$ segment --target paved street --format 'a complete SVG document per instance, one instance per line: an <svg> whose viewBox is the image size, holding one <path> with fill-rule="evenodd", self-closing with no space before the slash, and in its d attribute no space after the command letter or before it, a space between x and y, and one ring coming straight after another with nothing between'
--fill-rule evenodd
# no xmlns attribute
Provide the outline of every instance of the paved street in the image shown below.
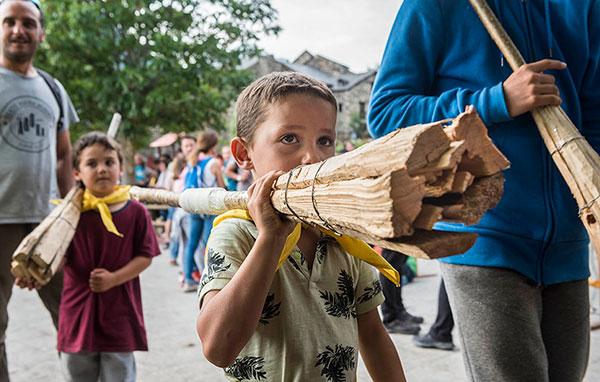
<svg viewBox="0 0 600 382"><path fill-rule="evenodd" d="M150 351L136 353L138 372L138 381L144 382L149 381L187 382L196 381L223 381L222 372L208 363L203 357L200 343L195 332L196 302L195 294L183 294L177 284L177 267L168 265L168 258L165 254L155 259L152 265L141 275L144 308ZM13 382L38 381L62 381L55 346L55 332L49 316L35 292L24 291L15 288L9 307L10 322L6 340L10 374ZM412 345L411 336L393 334L393 339L401 356L409 382L465 381L460 351L444 351L421 349ZM404 288L405 303L411 313L424 316L426 321L421 330L427 331L435 318L439 281L436 262L419 260L419 273L433 275L428 277L420 277ZM590 364L585 382L600 381L600 330L592 332L592 346ZM364 365L360 364L359 381L370 381Z"/></svg>

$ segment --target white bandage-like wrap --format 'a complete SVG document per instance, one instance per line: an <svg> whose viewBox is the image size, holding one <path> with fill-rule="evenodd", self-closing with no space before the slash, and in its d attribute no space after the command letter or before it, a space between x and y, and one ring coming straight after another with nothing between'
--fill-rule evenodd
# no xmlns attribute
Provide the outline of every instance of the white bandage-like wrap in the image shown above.
<svg viewBox="0 0 600 382"><path fill-rule="evenodd" d="M212 215L220 215L228 210L225 204L225 196L228 192L221 188L196 188L184 190L179 197L179 205L187 212L192 213Z"/></svg>

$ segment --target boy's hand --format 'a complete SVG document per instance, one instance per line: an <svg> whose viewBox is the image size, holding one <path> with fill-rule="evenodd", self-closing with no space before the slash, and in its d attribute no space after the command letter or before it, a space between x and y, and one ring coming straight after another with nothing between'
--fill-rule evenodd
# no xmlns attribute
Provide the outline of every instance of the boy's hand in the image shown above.
<svg viewBox="0 0 600 382"><path fill-rule="evenodd" d="M117 285L115 278L114 273L111 272L103 268L95 268L90 274L89 284L92 291L96 293L104 292L108 290Z"/></svg>
<svg viewBox="0 0 600 382"><path fill-rule="evenodd" d="M41 289L41 285L35 280L27 277L24 278L18 277L15 280L15 285L16 285L23 289L27 288L29 290L35 289L37 290Z"/></svg>
<svg viewBox="0 0 600 382"><path fill-rule="evenodd" d="M539 61L521 66L504 81L503 86L504 96L508 112L511 117L515 117L542 106L551 105L560 105L562 101L560 97L558 88L555 84L555 80L554 76L543 73L547 70L562 70L566 68L566 64L560 61L548 59Z"/></svg>
<svg viewBox="0 0 600 382"><path fill-rule="evenodd" d="M295 225L292 221L282 219L272 206L270 198L273 185L277 178L283 174L283 171L272 171L257 179L248 190L248 209L260 234L273 235L271 236L286 238L292 231Z"/></svg>

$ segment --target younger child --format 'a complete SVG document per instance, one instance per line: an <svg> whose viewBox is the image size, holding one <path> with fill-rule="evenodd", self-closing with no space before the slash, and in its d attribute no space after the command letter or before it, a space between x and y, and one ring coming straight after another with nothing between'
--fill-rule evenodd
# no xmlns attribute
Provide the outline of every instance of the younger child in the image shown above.
<svg viewBox="0 0 600 382"><path fill-rule="evenodd" d="M355 381L359 349L370 374L375 381L405 381L404 373L394 345L382 324L377 309L383 298L375 268L347 254L335 240L312 227L302 228L299 241L289 257L278 267L278 262L287 237L296 225L277 214L270 203L272 186L278 177L297 166L319 162L334 155L335 130L337 105L334 95L323 83L297 73L271 73L255 81L242 92L237 101L237 136L231 143L232 153L241 168L252 171L256 180L249 190L249 216L223 220L213 228L207 247L207 265L200 284L197 329L206 358L215 365L223 367L229 380L298 381Z"/></svg>
<svg viewBox="0 0 600 382"><path fill-rule="evenodd" d="M65 258L64 273L64 284L60 309L57 348L60 352L63 375L67 381L134 381L137 374L133 350L148 350L142 307L140 284L138 276L160 252L148 212L142 204L130 198L128 187L115 186L122 172L122 160L118 144L101 132L91 132L81 137L75 144L73 150L73 166L75 178L85 186L82 214L73 240Z"/></svg>

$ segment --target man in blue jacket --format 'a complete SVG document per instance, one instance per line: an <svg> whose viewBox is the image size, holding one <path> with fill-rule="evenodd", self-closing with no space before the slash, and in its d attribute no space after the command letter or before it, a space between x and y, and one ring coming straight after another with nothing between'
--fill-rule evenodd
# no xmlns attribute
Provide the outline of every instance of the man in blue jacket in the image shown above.
<svg viewBox="0 0 600 382"><path fill-rule="evenodd" d="M459 224L439 223L437 229L476 232L479 238L473 248L464 254L444 259L441 267L458 325L467 375L474 381L580 381L584 377L589 355L589 323L587 234L578 217L578 207L544 145L529 111L543 105L561 105L577 127L597 151L600 145L600 0L489 0L491 7L529 64L512 73L467 0L404 0L393 26L374 87L370 106L369 127L373 136L378 137L402 127L454 117L473 104L488 128L490 137L512 163L505 175L504 196L496 208L487 212L478 225L466 227Z"/></svg>

